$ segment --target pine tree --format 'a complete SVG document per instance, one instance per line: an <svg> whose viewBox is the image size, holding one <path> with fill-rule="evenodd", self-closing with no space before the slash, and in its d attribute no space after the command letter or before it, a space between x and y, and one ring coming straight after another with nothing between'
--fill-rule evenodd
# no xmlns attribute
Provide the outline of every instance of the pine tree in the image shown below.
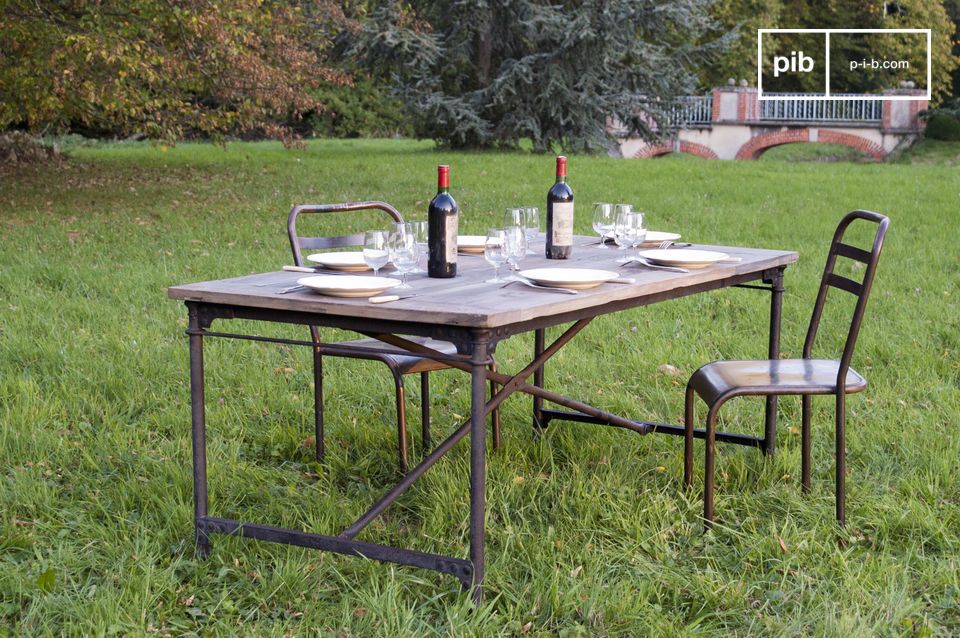
<svg viewBox="0 0 960 638"><path fill-rule="evenodd" d="M701 36L712 26L707 11L711 0L596 0L547 2L540 0L454 0L448 3L425 0L403 3L390 0L380 3L351 50L373 68L390 69L393 81L416 116L418 133L452 147L515 147L520 139L530 139L538 152L560 146L573 150L604 147L609 141L608 118L615 118L640 134L652 135L650 119L638 113L642 99L656 97L659 101L646 102L645 113L659 119L662 106L675 96L693 92L698 84L694 70L703 59L724 45L723 37L703 45Z"/></svg>

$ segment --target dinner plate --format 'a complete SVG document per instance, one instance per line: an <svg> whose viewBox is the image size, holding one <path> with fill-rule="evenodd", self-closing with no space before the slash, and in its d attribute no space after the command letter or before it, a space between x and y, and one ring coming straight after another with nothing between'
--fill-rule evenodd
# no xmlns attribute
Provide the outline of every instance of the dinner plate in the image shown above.
<svg viewBox="0 0 960 638"><path fill-rule="evenodd" d="M639 251L638 255L649 260L654 263L663 265L697 269L707 267L716 262L729 258L728 254L722 252L691 249L655 249Z"/></svg>
<svg viewBox="0 0 960 638"><path fill-rule="evenodd" d="M667 232L648 230L642 245L655 244L659 244L664 241L675 241L681 238L681 235L677 233Z"/></svg>
<svg viewBox="0 0 960 638"><path fill-rule="evenodd" d="M304 286L317 293L330 296L341 297L367 297L374 296L401 284L400 280L392 278L367 276L335 275L318 275L298 279L297 283Z"/></svg>
<svg viewBox="0 0 960 638"><path fill-rule="evenodd" d="M475 254L483 254L486 236L482 235L458 235L457 240L457 247L459 252Z"/></svg>
<svg viewBox="0 0 960 638"><path fill-rule="evenodd" d="M578 268L539 268L535 269L523 270L517 274L541 285L567 288L579 290L595 287L605 282L619 277L619 273L605 270Z"/></svg>
<svg viewBox="0 0 960 638"><path fill-rule="evenodd" d="M372 270L364 261L362 252L326 252L308 255L306 258L310 262L318 264L326 268L350 272L358 272Z"/></svg>

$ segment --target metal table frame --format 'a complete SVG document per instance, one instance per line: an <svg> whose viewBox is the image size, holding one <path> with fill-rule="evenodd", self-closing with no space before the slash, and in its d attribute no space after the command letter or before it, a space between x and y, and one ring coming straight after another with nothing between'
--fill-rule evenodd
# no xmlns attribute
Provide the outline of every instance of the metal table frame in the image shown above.
<svg viewBox="0 0 960 638"><path fill-rule="evenodd" d="M629 420L545 389L545 363L597 316L724 287L743 287L770 291L768 357L778 359L784 265L685 287L681 292L672 290L494 328L471 328L431 323L426 315L423 321L406 322L187 300L190 367L195 536L198 555L205 558L212 549L211 534L231 534L423 568L454 575L477 603L482 601L484 573L486 416L516 391L534 396L533 419L535 428L542 428L555 419L619 427L641 434L656 433L683 435L683 426ZM471 373L471 416L353 523L337 535L318 534L210 516L208 509L203 343L205 337L226 337L315 347L313 342L210 331L214 320L238 319L320 326L352 330ZM356 536L468 433L470 437L470 470L469 559L458 558L356 540ZM513 335L534 331L534 359L513 376L487 370L498 342ZM764 434L761 438L717 431L716 440L762 448L766 454L774 454L776 431L776 397L767 400ZM457 344L457 355L442 354L397 335L427 336ZM546 345L546 327L572 323L554 342ZM489 402L486 398L486 383L490 378L500 386ZM562 406L566 411L543 408L544 400ZM704 430L695 430L695 437L704 438ZM326 349L344 346L319 346Z"/></svg>

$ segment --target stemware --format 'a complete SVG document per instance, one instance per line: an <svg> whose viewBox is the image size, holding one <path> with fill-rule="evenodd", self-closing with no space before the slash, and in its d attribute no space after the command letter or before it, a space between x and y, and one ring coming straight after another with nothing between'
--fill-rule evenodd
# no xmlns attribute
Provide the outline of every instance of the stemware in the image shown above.
<svg viewBox="0 0 960 638"><path fill-rule="evenodd" d="M412 288L406 282L406 276L418 262L419 250L414 233L410 232L408 227L400 225L400 229L391 234L388 240L390 259L403 279L400 285L394 289L408 289Z"/></svg>
<svg viewBox="0 0 960 638"><path fill-rule="evenodd" d="M415 237L418 248L418 256L417 263L412 273L419 273L426 272L420 266L420 262L423 256L427 254L428 242L428 221L413 221L409 223Z"/></svg>
<svg viewBox="0 0 960 638"><path fill-rule="evenodd" d="M512 226L519 226L523 227L525 223L525 216L524 209L520 207L510 207L505 209L503 221L503 227L506 228Z"/></svg>
<svg viewBox="0 0 960 638"><path fill-rule="evenodd" d="M524 225L527 242L527 255L532 255L536 254L531 245L534 240L538 237L540 230L540 216L538 207L524 207Z"/></svg>
<svg viewBox="0 0 960 638"><path fill-rule="evenodd" d="M614 238L619 250L624 251L623 256L617 259L617 263L625 263L633 259L625 254L627 249L632 246L637 234L638 224L642 223L642 218L638 221L637 214L623 209L618 215L614 227Z"/></svg>
<svg viewBox="0 0 960 638"><path fill-rule="evenodd" d="M519 270L519 260L527 254L527 242L525 234L525 229L521 226L509 226L504 229L506 236L506 248L507 260L510 265L512 270Z"/></svg>
<svg viewBox="0 0 960 638"><path fill-rule="evenodd" d="M388 263L389 259L388 244L388 237L386 231L376 230L366 231L364 235L363 258L366 264L374 270L374 275L378 276L379 269Z"/></svg>
<svg viewBox="0 0 960 638"><path fill-rule="evenodd" d="M636 217L636 232L631 245L632 248L639 248L644 242L646 240L647 230L645 223L645 214L641 211L634 211L633 213Z"/></svg>
<svg viewBox="0 0 960 638"><path fill-rule="evenodd" d="M592 222L594 231L600 235L600 248L605 250L609 249L605 243L605 239L613 231L616 219L613 205L608 203L594 203L593 218Z"/></svg>
<svg viewBox="0 0 960 638"><path fill-rule="evenodd" d="M507 235L505 230L501 228L490 229L487 234L484 245L484 259L495 268L494 278L486 281L486 283L504 283L506 280L500 277L499 271L501 266L506 263L508 258L507 247Z"/></svg>

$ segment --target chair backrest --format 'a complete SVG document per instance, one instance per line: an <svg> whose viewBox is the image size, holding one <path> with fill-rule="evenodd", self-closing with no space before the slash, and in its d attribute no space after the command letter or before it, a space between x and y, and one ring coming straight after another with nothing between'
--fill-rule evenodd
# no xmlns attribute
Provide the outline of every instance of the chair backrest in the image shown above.
<svg viewBox="0 0 960 638"><path fill-rule="evenodd" d="M829 288L834 287L854 295L857 299L839 366L837 384L842 393L845 386L846 376L855 347L886 233L889 226L889 218L873 211L856 210L847 214L840 222L834 234L827 257L816 301L803 348L803 358L810 358ZM857 219L878 224L871 250L868 251L842 242L846 229ZM865 264L866 268L861 282L857 282L834 272L837 256L842 256Z"/></svg>
<svg viewBox="0 0 960 638"><path fill-rule="evenodd" d="M287 229L295 265L304 266L303 250L319 250L363 245L363 232L346 235L319 237L302 237L297 232L297 222L300 214L333 213L378 209L389 215L394 222L402 223L403 219L401 214L391 205L381 201L362 201L333 204L305 205L298 205L293 207L288 216Z"/></svg>

